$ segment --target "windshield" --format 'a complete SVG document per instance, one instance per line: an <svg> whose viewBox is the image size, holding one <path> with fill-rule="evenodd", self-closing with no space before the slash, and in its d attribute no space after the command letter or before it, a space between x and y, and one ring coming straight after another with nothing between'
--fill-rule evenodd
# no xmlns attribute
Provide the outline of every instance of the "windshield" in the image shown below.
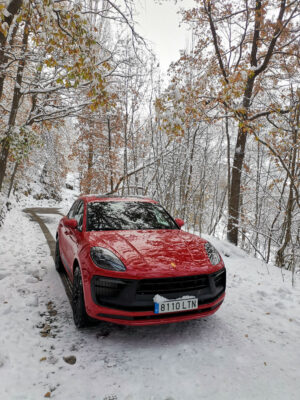
<svg viewBox="0 0 300 400"><path fill-rule="evenodd" d="M173 220L163 208L163 207L157 204L142 202L122 202L115 201L111 202L96 202L88 203L87 208L87 218L86 231L113 230L134 230L157 229L179 229Z"/></svg>

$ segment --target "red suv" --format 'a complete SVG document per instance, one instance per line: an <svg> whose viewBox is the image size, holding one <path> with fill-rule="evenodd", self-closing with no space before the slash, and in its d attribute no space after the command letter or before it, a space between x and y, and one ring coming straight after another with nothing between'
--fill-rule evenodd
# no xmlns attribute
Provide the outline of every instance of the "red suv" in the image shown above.
<svg viewBox="0 0 300 400"><path fill-rule="evenodd" d="M72 283L72 301L74 320L77 327L83 327L88 321L89 317L125 325L149 325L174 322L193 319L210 315L217 311L225 298L226 272L223 261L215 248L207 241L195 235L182 231L183 221L179 219L174 219L154 200L136 197L118 197L90 195L80 197L72 206L67 216L62 218L59 224L56 237L56 268L60 270L65 269Z"/></svg>

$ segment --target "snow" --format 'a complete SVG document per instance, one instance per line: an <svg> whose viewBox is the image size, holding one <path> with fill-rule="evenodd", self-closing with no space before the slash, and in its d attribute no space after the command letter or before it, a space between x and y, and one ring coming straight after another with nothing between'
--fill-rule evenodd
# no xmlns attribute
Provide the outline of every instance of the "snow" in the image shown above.
<svg viewBox="0 0 300 400"><path fill-rule="evenodd" d="M195 299L195 296L183 296L178 298L172 299L168 299L158 294L156 294L153 298L153 302L158 303L162 303L167 302L173 300L184 300Z"/></svg>
<svg viewBox="0 0 300 400"><path fill-rule="evenodd" d="M9 26L7 22L2 22L2 29L3 31L7 31L9 27Z"/></svg>
<svg viewBox="0 0 300 400"><path fill-rule="evenodd" d="M158 294L156 294L153 298L153 302L158 303L162 303L166 301L170 301L168 299Z"/></svg>
<svg viewBox="0 0 300 400"><path fill-rule="evenodd" d="M238 146L235 151L236 154L241 154L242 152L241 146Z"/></svg>
<svg viewBox="0 0 300 400"><path fill-rule="evenodd" d="M0 230L0 400L33 400L43 398L48 392L52 399L141 400L230 400L235 399L268 400L299 399L300 387L299 371L300 359L299 333L300 329L299 309L300 303L299 286L292 287L290 275L249 256L226 242L206 236L224 258L228 274L228 287L225 302L217 313L211 317L183 323L148 327L124 327L103 323L79 331L74 327L71 308L42 233L38 225L19 209L13 207ZM54 236L59 215L50 215L41 216ZM66 362L71 355L76 362L72 365Z"/></svg>
<svg viewBox="0 0 300 400"><path fill-rule="evenodd" d="M3 12L4 17L8 18L9 16L10 18L11 14L7 9L4 9Z"/></svg>

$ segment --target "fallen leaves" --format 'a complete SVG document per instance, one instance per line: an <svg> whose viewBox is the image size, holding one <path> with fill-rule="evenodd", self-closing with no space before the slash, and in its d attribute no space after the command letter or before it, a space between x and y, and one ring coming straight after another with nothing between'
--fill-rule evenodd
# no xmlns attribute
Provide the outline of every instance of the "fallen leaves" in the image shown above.
<svg viewBox="0 0 300 400"><path fill-rule="evenodd" d="M45 323L41 331L40 330L40 334L42 337L46 337L50 335L51 333L51 326L49 324Z"/></svg>
<svg viewBox="0 0 300 400"><path fill-rule="evenodd" d="M57 310L53 307L55 307L52 301L49 301L47 304L47 309L50 316L56 316L57 314Z"/></svg>
<svg viewBox="0 0 300 400"><path fill-rule="evenodd" d="M43 337L53 337L53 338L57 335L52 332L53 328L54 329L58 327L56 325L52 325L53 323L56 319L57 311L53 302L49 301L46 305L47 309L47 313L42 313L41 316L46 316L46 321L45 323L41 323L37 325L38 328L42 328L39 334Z"/></svg>

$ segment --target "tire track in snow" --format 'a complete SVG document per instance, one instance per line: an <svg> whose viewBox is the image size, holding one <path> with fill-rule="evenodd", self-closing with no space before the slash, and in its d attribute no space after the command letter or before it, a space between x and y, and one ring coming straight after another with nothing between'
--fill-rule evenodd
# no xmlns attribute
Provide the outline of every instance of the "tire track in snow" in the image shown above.
<svg viewBox="0 0 300 400"><path fill-rule="evenodd" d="M33 221L38 223L44 235L50 250L50 254L55 262L55 250L56 242L50 231L43 220L38 214L47 215L52 214L63 215L59 210L59 208L46 208L36 207L34 208L29 208L23 209L23 213L29 214L32 220ZM66 273L64 271L58 272L64 286L66 293L71 305L72 295L72 284Z"/></svg>

